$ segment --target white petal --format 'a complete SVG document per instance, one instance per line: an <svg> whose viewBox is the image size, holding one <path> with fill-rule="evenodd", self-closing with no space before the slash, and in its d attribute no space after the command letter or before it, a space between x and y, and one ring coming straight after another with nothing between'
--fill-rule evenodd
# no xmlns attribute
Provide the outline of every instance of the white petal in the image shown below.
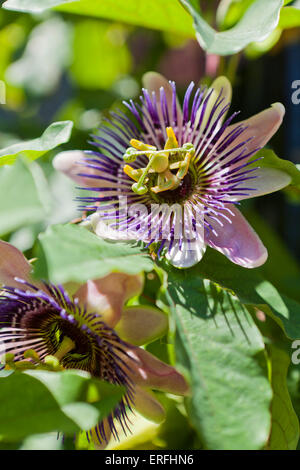
<svg viewBox="0 0 300 470"><path fill-rule="evenodd" d="M291 176L283 171L273 168L260 168L251 173L250 176L255 176L255 179L248 180L242 183L237 187L242 190L245 188L253 188L253 190L249 190L247 196L238 196L232 200L240 200L260 196L274 192L282 189L291 183Z"/></svg>
<svg viewBox="0 0 300 470"><path fill-rule="evenodd" d="M206 243L213 248L221 252L234 263L249 269L258 267L266 262L268 255L267 249L263 244L259 237L237 208L227 205L230 209L230 214L226 213L228 220L222 220L224 226L217 228L215 227L217 234L209 232L206 237Z"/></svg>
<svg viewBox="0 0 300 470"><path fill-rule="evenodd" d="M172 246L171 250L167 253L166 257L171 264L175 267L180 268L188 268L193 266L199 262L202 258L205 252L206 248L205 244L199 240L196 242L192 242L192 245L190 242L184 241L183 242L180 250L178 241Z"/></svg>
<svg viewBox="0 0 300 470"><path fill-rule="evenodd" d="M285 107L280 103L273 103L271 107L257 114L246 120L231 125L225 130L224 135L219 138L224 139L229 134L238 126L242 125L246 129L228 146L228 150L249 139L251 139L246 146L247 150L249 153L265 146L271 138L277 131L281 124L285 113Z"/></svg>
<svg viewBox="0 0 300 470"><path fill-rule="evenodd" d="M91 225L90 226L93 232L98 236L105 239L110 240L117 241L115 240L125 241L136 240L136 233L132 232L128 230L118 230L113 228L109 225L102 221L100 214L96 212L90 217L89 222L86 223Z"/></svg>
<svg viewBox="0 0 300 470"><path fill-rule="evenodd" d="M94 177L104 175L102 171L89 167L85 165L85 152L78 150L66 151L58 153L54 158L52 163L54 168L58 171L64 174L71 179L80 185L86 187L93 187L98 185L100 183ZM110 188L113 186L111 182L103 181L100 185ZM87 176L81 176L82 174Z"/></svg>

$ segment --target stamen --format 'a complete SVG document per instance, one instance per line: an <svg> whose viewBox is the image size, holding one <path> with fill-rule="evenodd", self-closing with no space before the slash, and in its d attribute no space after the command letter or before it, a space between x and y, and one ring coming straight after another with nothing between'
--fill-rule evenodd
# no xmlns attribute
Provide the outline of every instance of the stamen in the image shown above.
<svg viewBox="0 0 300 470"><path fill-rule="evenodd" d="M143 155L149 157L149 162L146 167L135 169L128 165L124 166L123 171L136 182L132 186L132 191L139 195L147 193L149 189L155 193L177 189L180 184L180 181L184 178L188 171L190 165L191 159L195 152L194 146L190 143L186 143L181 147L178 146L178 142L172 127L166 127L167 139L163 150L159 150L154 146L149 145L135 139L131 139L130 143L132 147L128 148L123 156L125 162L134 162L138 156ZM152 175L153 173L157 173L156 185L150 186L154 179L147 176ZM179 170L175 174L170 170ZM170 156L172 156L172 162L170 162Z"/></svg>

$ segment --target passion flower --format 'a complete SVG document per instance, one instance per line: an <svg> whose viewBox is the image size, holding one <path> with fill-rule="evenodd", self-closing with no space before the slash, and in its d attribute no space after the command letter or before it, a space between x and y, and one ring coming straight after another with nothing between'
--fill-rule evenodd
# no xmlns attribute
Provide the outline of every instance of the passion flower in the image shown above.
<svg viewBox="0 0 300 470"><path fill-rule="evenodd" d="M280 170L269 168L260 168L253 157L269 140L281 124L285 111L282 104L276 103L266 110L243 122L231 124L238 112L226 118L231 98L231 85L225 77L219 77L210 88L196 88L192 82L185 93L182 109L178 102L175 83L168 81L157 73L147 73L144 79L145 87L138 103L124 103L129 114L120 111L110 113L110 119L104 122L92 143L96 150L84 152L65 152L55 156L54 167L79 182L84 189L91 191L88 196L80 198L83 210L94 213L89 219L93 228L98 235L111 238L140 240L149 244L156 243L160 244L159 253L164 249L167 257L175 267L189 267L200 261L207 245L221 252L235 263L248 268L260 266L267 260L267 251L260 239L237 208L241 200L277 191L290 183L290 176Z"/></svg>
<svg viewBox="0 0 300 470"><path fill-rule="evenodd" d="M168 324L166 315L156 308L144 306L124 307L127 298L140 293L143 286L143 278L139 275L135 276L119 273L113 273L101 279L90 281L78 288L74 296L70 296L64 287L33 281L30 276L31 267L21 252L8 243L0 241L0 281L3 285L0 296L0 355L9 355L11 361L37 360L42 361L49 355L57 358L63 368L81 369L109 383L125 386L126 392L119 404L108 417L94 429L88 432L88 437L103 445L107 442L111 434L117 439L117 429L114 422L118 421L124 431L129 429L128 413L135 409L149 419L159 423L165 416L164 409L151 390L154 389L175 394L184 395L189 390L186 381L174 368L162 362L140 347L165 333Z"/></svg>

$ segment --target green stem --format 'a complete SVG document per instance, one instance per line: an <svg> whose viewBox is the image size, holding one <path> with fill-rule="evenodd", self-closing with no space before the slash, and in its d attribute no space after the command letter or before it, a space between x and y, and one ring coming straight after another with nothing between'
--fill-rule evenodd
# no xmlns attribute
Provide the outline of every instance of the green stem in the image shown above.
<svg viewBox="0 0 300 470"><path fill-rule="evenodd" d="M234 86L236 79L236 75L238 67L240 61L241 55L242 54L239 53L232 55L228 61L227 69L226 71L226 75L230 82L231 82L232 86Z"/></svg>
<svg viewBox="0 0 300 470"><path fill-rule="evenodd" d="M167 153L176 152L188 152L188 150L186 150L183 148L172 148L170 149L165 149L157 151L138 151L134 153L130 154L133 156L146 155L151 155L151 154L155 155Z"/></svg>
<svg viewBox="0 0 300 470"><path fill-rule="evenodd" d="M138 182L137 183L137 188L140 188L142 186L145 179L150 168L151 168L154 158L155 160L156 154L153 154L149 161L149 162L146 167L145 167L141 176Z"/></svg>

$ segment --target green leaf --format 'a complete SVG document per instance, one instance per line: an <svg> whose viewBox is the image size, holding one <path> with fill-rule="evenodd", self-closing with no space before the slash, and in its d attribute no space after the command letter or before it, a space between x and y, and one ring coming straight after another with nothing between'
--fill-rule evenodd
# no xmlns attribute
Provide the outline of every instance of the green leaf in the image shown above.
<svg viewBox="0 0 300 470"><path fill-rule="evenodd" d="M285 29L297 27L300 25L300 3L298 7L299 8L292 7L294 6L288 7L286 7L281 10L279 25L280 28Z"/></svg>
<svg viewBox="0 0 300 470"><path fill-rule="evenodd" d="M106 89L111 87L121 75L129 74L131 63L131 56L125 41L125 28L121 26L90 19L81 21L76 23L74 33L74 58L71 71L77 83L83 88L96 89L102 88Z"/></svg>
<svg viewBox="0 0 300 470"><path fill-rule="evenodd" d="M269 442L269 448L272 450L296 450L299 438L299 422L296 414L293 408L287 386L287 374L290 363L290 357L286 350L273 344L267 349L269 349L271 361L271 381L274 395L271 408L272 420L272 427Z"/></svg>
<svg viewBox="0 0 300 470"><path fill-rule="evenodd" d="M270 34L264 41L250 43L245 50L245 54L247 58L254 59L256 59L271 50L279 40L283 31L279 28L275 28Z"/></svg>
<svg viewBox="0 0 300 470"><path fill-rule="evenodd" d="M259 216L256 212L247 210L244 214L251 225L259 235L264 245L268 247L268 260L259 269L259 271L265 279L269 281L282 293L300 302L299 280L300 278L300 267L296 260L288 250L288 249L278 235L271 228L262 217ZM277 269L279 265L281 269Z"/></svg>
<svg viewBox="0 0 300 470"><path fill-rule="evenodd" d="M68 142L70 137L73 125L72 121L64 121L60 122L52 123L44 132L41 137L30 141L26 141L15 144L0 151L0 165L12 164L17 158L24 157L30 160L34 160L40 157L49 151L64 143Z"/></svg>
<svg viewBox="0 0 300 470"><path fill-rule="evenodd" d="M44 233L39 236L39 240L37 254L38 260L35 267L35 274L38 278L49 279L55 283L62 283L71 281L78 282L85 282L89 279L94 279L102 277L112 272L125 272L131 274L136 274L142 271L151 271L153 268L153 263L151 259L145 251L143 252L139 247L129 243L109 242L102 239L82 227L74 225L59 225L52 226Z"/></svg>
<svg viewBox="0 0 300 470"><path fill-rule="evenodd" d="M300 337L300 302L282 292L275 286L265 278L261 269L246 269L231 262L223 255L212 249L207 249L206 253L202 261L194 267L187 270L187 276L211 280L220 286L235 293L241 302L246 305L255 305L272 317L281 327L289 338L296 339ZM171 268L167 267L166 272Z"/></svg>
<svg viewBox="0 0 300 470"><path fill-rule="evenodd" d="M282 331L279 327L272 319L267 317L264 321L257 322L259 328L265 339L269 368L269 374L273 392L273 397L271 407L272 422L271 431L266 449L273 450L296 450L299 437L299 422L290 398L287 382L287 377L288 371L291 361L291 342L287 340Z"/></svg>
<svg viewBox="0 0 300 470"><path fill-rule="evenodd" d="M193 17L194 21L194 26L197 38L202 48L211 53L222 55L228 55L236 53L242 50L250 43L254 41L261 41L267 38L271 32L278 26L280 10L283 4L283 0L257 0L249 7L244 15L238 23L230 29L225 31L219 32L215 31L202 17L199 8L189 0L180 0Z"/></svg>
<svg viewBox="0 0 300 470"><path fill-rule="evenodd" d="M29 12L40 12L45 10L62 4L74 2L78 0L43 0L42 5L40 0L8 0L3 4L3 8L10 10L22 11Z"/></svg>
<svg viewBox="0 0 300 470"><path fill-rule="evenodd" d="M177 351L179 362L190 372L192 392L187 401L189 416L206 447L213 450L250 449L260 449L265 445L270 431L270 405L272 394L263 357L264 345L262 337L252 318L236 297L207 281L203 282L200 276L192 276L189 272L172 270L169 276L169 297L173 315L177 325Z"/></svg>
<svg viewBox="0 0 300 470"><path fill-rule="evenodd" d="M49 202L47 188L47 183L40 167L35 163L30 164L20 159L14 165L0 168L0 234L1 236L17 229L25 225L37 223L44 220L49 208Z"/></svg>
<svg viewBox="0 0 300 470"><path fill-rule="evenodd" d="M71 13L110 19L122 22L160 30L169 31L191 37L194 37L194 33L191 16L184 10L177 0L82 0L78 1L74 0L43 0L43 3L39 0L7 0L3 6L4 8L17 11L30 12L41 12L52 7L60 11Z"/></svg>
<svg viewBox="0 0 300 470"><path fill-rule="evenodd" d="M80 430L89 430L107 416L120 400L124 392L123 387L118 387L90 377L87 372L71 370L60 372L54 372L35 370L23 372L15 372L5 378L0 378L0 437L5 440L16 441L32 434L44 433L56 431L71 435ZM97 399L91 403L87 402L92 390Z"/></svg>
<svg viewBox="0 0 300 470"><path fill-rule="evenodd" d="M292 365L289 369L287 384L288 384L288 388L294 409L298 418L298 426L300 423L299 424L300 412L300 370L299 365ZM300 450L300 440L299 440L297 448L297 450Z"/></svg>
<svg viewBox="0 0 300 470"><path fill-rule="evenodd" d="M204 269L203 276L215 281L221 285L234 291L242 303L249 305L255 305L259 307L274 318L283 329L289 338L300 338L300 305L299 301L292 298L283 293L275 286L264 278L263 269L248 270L232 263L223 256L216 252L209 252L206 261ZM264 308L268 305L269 309Z"/></svg>
<svg viewBox="0 0 300 470"><path fill-rule="evenodd" d="M216 13L216 20L217 24L221 30L225 30L230 28L236 24L242 17L245 13L249 7L256 0L237 0L239 1L231 0L220 0Z"/></svg>

